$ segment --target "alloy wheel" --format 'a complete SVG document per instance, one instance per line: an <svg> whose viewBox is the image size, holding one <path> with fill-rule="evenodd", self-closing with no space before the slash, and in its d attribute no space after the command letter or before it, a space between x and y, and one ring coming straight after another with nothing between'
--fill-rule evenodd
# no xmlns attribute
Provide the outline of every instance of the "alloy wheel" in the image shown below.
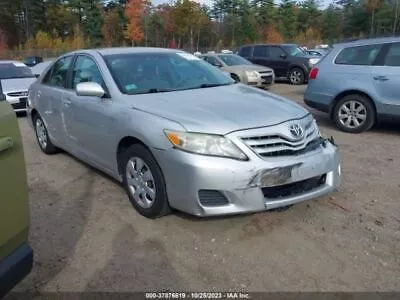
<svg viewBox="0 0 400 300"><path fill-rule="evenodd" d="M361 126L366 122L367 118L367 110L365 106L360 102L355 100L351 100L343 103L340 107L338 111L338 118L341 124L346 127L352 129L357 128Z"/></svg>
<svg viewBox="0 0 400 300"><path fill-rule="evenodd" d="M291 83L296 84L298 84L302 82L302 75L301 71L297 70L295 70L290 73L290 79Z"/></svg>

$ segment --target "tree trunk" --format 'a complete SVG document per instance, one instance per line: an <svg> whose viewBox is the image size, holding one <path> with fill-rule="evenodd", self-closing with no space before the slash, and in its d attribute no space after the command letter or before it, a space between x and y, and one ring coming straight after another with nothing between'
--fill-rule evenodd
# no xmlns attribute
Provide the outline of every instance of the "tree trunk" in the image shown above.
<svg viewBox="0 0 400 300"><path fill-rule="evenodd" d="M395 16L393 24L393 34L395 34L397 30L397 26L400 12L399 9L400 11L399 4L399 0L395 0Z"/></svg>
<svg viewBox="0 0 400 300"><path fill-rule="evenodd" d="M199 49L200 35L200 30L199 28L197 36L197 41L196 50L198 53Z"/></svg>
<svg viewBox="0 0 400 300"><path fill-rule="evenodd" d="M370 36L371 37L373 36L374 28L374 21L375 13L375 9L372 10L371 21Z"/></svg>
<svg viewBox="0 0 400 300"><path fill-rule="evenodd" d="M194 47L194 38L193 27L191 27L190 30L190 52L193 53Z"/></svg>

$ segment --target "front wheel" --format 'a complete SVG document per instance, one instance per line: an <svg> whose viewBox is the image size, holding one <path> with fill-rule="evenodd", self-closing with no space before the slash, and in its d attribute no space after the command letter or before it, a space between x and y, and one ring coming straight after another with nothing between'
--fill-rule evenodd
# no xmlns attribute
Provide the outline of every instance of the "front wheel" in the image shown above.
<svg viewBox="0 0 400 300"><path fill-rule="evenodd" d="M164 178L161 170L153 156L144 146L138 144L134 144L125 151L120 158L120 170L122 171L123 183L128 195L130 201L137 211L142 215L148 218L158 218L170 212L167 196Z"/></svg>
<svg viewBox="0 0 400 300"><path fill-rule="evenodd" d="M362 95L355 94L351 95L348 95L344 97L336 104L334 108L332 117L334 122L339 129L346 132L353 133L360 133L368 130L374 125L375 121L375 110L370 100L366 97Z"/></svg>
<svg viewBox="0 0 400 300"><path fill-rule="evenodd" d="M291 84L296 85L302 85L305 81L305 75L302 69L298 68L294 68L290 70L289 75L289 80Z"/></svg>

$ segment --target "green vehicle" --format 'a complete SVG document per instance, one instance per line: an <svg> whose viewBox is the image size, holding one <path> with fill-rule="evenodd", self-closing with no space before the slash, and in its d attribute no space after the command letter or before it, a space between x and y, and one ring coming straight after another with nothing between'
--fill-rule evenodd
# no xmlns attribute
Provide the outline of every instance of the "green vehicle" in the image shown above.
<svg viewBox="0 0 400 300"><path fill-rule="evenodd" d="M0 83L0 193L0 299L7 293L29 273L32 267L33 261L33 252L28 243L29 217L28 188L27 183L25 162L21 137L18 124L17 117L10 104L6 101L5 96L2 92Z"/></svg>

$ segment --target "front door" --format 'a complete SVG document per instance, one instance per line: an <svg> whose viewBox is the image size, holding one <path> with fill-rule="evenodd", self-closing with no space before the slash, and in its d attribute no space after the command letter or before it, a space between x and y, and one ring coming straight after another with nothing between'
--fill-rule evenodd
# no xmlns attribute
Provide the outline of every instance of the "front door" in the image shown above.
<svg viewBox="0 0 400 300"><path fill-rule="evenodd" d="M379 99L379 102L383 104L381 114L394 115L400 117L400 86L400 43L393 43L386 46L388 48L384 50L387 53L383 59L383 65L385 66L374 67L372 77L373 75L374 83Z"/></svg>
<svg viewBox="0 0 400 300"><path fill-rule="evenodd" d="M287 75L289 64L287 55L281 47L277 46L269 46L269 53L270 67L274 69L276 77L286 77Z"/></svg>
<svg viewBox="0 0 400 300"><path fill-rule="evenodd" d="M78 96L75 91L77 84L83 82L95 82L99 84L106 90L107 90L101 73L95 61L92 57L85 55L79 55L74 64L72 71L70 92L64 94L63 101L63 115L66 124L65 128L68 139L69 147L73 153L82 158L99 167L107 170L111 170L113 161L116 155L115 150L116 139L115 135L116 129L116 120L113 102L107 95L102 98L90 96Z"/></svg>

